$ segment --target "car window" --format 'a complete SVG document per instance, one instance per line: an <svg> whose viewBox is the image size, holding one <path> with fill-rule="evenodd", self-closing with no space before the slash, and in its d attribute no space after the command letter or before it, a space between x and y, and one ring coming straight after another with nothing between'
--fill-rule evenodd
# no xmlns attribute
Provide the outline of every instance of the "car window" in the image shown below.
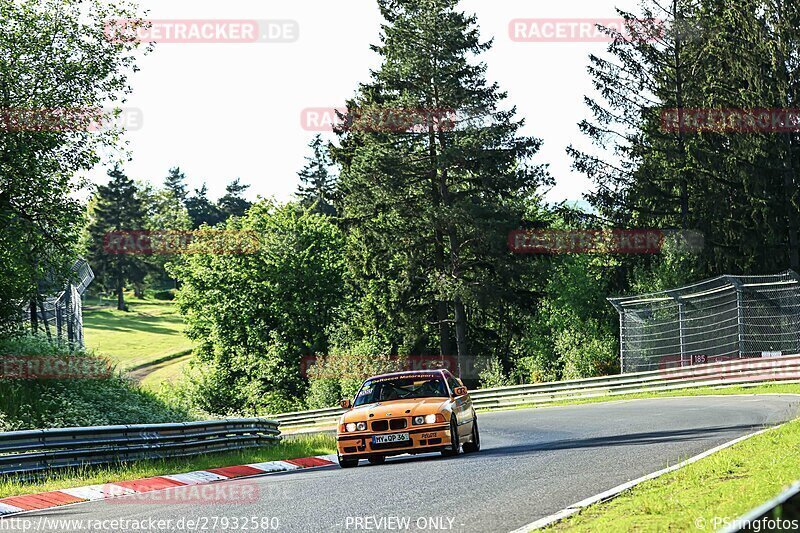
<svg viewBox="0 0 800 533"><path fill-rule="evenodd" d="M362 386L357 395L354 404L356 406L377 402L432 397L440 397L447 398L449 395L444 381L440 375L429 375L402 376L383 378L379 378L366 381Z"/></svg>
<svg viewBox="0 0 800 533"><path fill-rule="evenodd" d="M461 385L457 379L453 376L448 376L448 384L450 388L454 395L455 394L455 390L456 388L461 386Z"/></svg>

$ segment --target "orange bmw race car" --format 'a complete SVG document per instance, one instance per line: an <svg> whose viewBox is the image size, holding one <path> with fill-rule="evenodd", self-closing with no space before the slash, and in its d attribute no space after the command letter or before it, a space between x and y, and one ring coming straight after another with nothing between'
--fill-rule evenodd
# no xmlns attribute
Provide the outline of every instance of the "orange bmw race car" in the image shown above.
<svg viewBox="0 0 800 533"><path fill-rule="evenodd" d="M466 388L461 381L446 370L425 370L400 372L376 376L365 380L353 401L346 399L341 402L342 407L349 409L340 419L337 429L337 449L340 467L356 467L360 459L368 459L371 464L380 464L390 455L425 453L439 451L444 455L457 455L463 447L463 452L475 452L480 450L480 438L476 414Z"/></svg>

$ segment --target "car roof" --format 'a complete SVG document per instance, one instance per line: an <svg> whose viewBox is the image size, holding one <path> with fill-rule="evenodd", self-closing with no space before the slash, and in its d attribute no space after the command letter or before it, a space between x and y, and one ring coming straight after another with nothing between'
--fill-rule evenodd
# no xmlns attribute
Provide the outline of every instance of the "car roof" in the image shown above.
<svg viewBox="0 0 800 533"><path fill-rule="evenodd" d="M443 379L446 375L447 369L432 369L430 370L418 370L400 371L388 373L377 375L371 377L366 380L367 381L379 378L400 377L412 377L416 375L423 375L440 374Z"/></svg>

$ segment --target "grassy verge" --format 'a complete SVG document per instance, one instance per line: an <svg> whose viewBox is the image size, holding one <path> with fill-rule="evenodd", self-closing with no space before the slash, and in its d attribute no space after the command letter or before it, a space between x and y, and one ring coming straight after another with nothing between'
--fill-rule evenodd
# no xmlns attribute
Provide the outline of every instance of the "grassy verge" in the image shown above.
<svg viewBox="0 0 800 533"><path fill-rule="evenodd" d="M800 418L778 428L768 431L659 478L642 483L608 502L590 506L578 514L550 527L548 531L691 531L712 530L723 527L722 519L732 520L774 497L800 477Z"/></svg>
<svg viewBox="0 0 800 533"><path fill-rule="evenodd" d="M139 380L142 387L147 390L156 391L161 388L162 384L175 381L182 375L184 367L189 363L192 358L192 354L188 353L165 361L159 362L153 365L131 373L132 378ZM139 372L146 372L140 379Z"/></svg>
<svg viewBox="0 0 800 533"><path fill-rule="evenodd" d="M721 395L783 394L800 394L800 384L794 383L770 383L751 386L742 386L738 385L719 387L703 387L629 394L606 395L589 398L582 398L543 403L524 404L508 407L488 409L480 409L479 412L484 412L558 406L573 405L654 398L696 396Z"/></svg>
<svg viewBox="0 0 800 533"><path fill-rule="evenodd" d="M191 414L183 409L169 405L151 393L142 389L128 378L113 373L107 376L88 376L89 379L0 379L0 431L25 429L142 423L158 423L191 420ZM0 338L0 354L10 354L18 356L49 357L68 357L71 350L64 344L53 344L43 337L23 336L12 338ZM81 350L69 357L85 358L87 362L97 361L95 354Z"/></svg>
<svg viewBox="0 0 800 533"><path fill-rule="evenodd" d="M305 457L335 453L335 444L334 437L330 435L307 435L287 438L277 445L240 451L210 454L195 457L158 460L75 469L66 469L52 472L45 478L34 481L24 481L0 478L0 498L88 485L138 479L147 477L244 464Z"/></svg>
<svg viewBox="0 0 800 533"><path fill-rule="evenodd" d="M139 299L126 296L129 311L118 311L108 299L87 299L84 303L86 308L83 314L86 346L106 355L123 370L151 362L172 354L191 349L193 343L183 334L185 325L173 302L150 299Z"/></svg>

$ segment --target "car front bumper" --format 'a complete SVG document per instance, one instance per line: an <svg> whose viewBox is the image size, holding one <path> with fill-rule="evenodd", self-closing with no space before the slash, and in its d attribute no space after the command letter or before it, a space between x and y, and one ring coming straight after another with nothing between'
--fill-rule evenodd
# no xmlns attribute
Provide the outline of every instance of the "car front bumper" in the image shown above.
<svg viewBox="0 0 800 533"><path fill-rule="evenodd" d="M441 450L451 445L449 425L445 423L428 425L421 427L414 427L397 431L375 432L337 433L337 450L340 457L349 459L364 458L380 455L384 456L411 453L426 453ZM372 437L378 435L388 435L408 432L410 440L381 444L373 444Z"/></svg>

